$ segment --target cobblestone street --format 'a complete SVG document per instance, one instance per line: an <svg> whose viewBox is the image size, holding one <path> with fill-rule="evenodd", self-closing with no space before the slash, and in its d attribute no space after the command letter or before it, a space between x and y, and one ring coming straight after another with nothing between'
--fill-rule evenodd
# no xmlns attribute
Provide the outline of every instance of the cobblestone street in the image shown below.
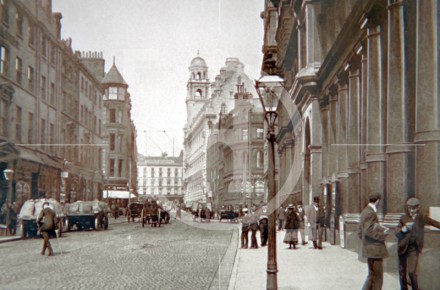
<svg viewBox="0 0 440 290"><path fill-rule="evenodd" d="M111 225L108 231L90 231L65 233L59 241L52 238L51 242L55 252L55 257L40 256L42 240L22 240L0 244L0 255L2 259L0 266L0 289L197 289L225 289L229 280L236 248L237 232L232 230L237 226L217 223L201 224L189 220L185 222L175 221L171 224L155 228L148 226L142 228L141 223L123 223ZM223 260L228 255L229 262ZM219 229L213 231L207 229Z"/></svg>

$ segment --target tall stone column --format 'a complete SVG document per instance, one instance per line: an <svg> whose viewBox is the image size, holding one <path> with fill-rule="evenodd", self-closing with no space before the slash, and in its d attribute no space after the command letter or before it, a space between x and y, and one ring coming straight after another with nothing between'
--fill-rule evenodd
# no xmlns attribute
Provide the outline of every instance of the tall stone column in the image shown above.
<svg viewBox="0 0 440 290"><path fill-rule="evenodd" d="M405 74L407 69L405 59L405 45L403 7L402 1L389 0L389 14L388 29L389 31L388 48L387 105L387 141L386 152L388 156L387 165L387 178L386 182L387 194L387 212L403 212L406 199L414 194L414 187L413 146L410 142L410 128L413 128L414 122L411 116L414 105L410 101Z"/></svg>
<svg viewBox="0 0 440 290"><path fill-rule="evenodd" d="M360 169L361 173L360 188L360 201L359 199L361 209L366 205L367 201L367 173L366 152L367 132L367 93L368 89L367 74L368 70L367 53L367 47L366 43L363 43L361 49L361 95L360 110L361 114L360 151Z"/></svg>
<svg viewBox="0 0 440 290"><path fill-rule="evenodd" d="M337 159L339 147L334 145L337 143L336 135L337 133L337 105L338 97L335 92L330 92L329 113L328 143L329 145L329 168L328 177L330 177L332 173L338 172L338 159Z"/></svg>
<svg viewBox="0 0 440 290"><path fill-rule="evenodd" d="M310 149L311 155L312 182L312 189L313 193L321 193L320 182L322 176L322 164L321 166L322 158L322 126L319 101L317 97L312 97L311 105L312 107L312 145Z"/></svg>
<svg viewBox="0 0 440 290"><path fill-rule="evenodd" d="M362 210L362 205L360 202L360 148L359 127L361 114L360 113L360 89L359 84L360 80L359 67L360 64L356 61L355 63L350 65L349 72L348 116L347 121L347 141L348 145L347 148L348 186L348 204L347 213L358 213Z"/></svg>
<svg viewBox="0 0 440 290"><path fill-rule="evenodd" d="M382 78L381 55L381 44L380 39L381 27L372 19L368 19L368 28L367 32L368 42L367 63L368 67L367 78L367 118L366 139L367 143L366 150L367 174L367 194L374 193L381 193L384 201L386 201L385 184L385 167L386 157L384 151L385 132L384 119L385 99L382 93ZM382 208L381 212L386 211L386 202L380 204Z"/></svg>
<svg viewBox="0 0 440 290"><path fill-rule="evenodd" d="M321 100L320 106L321 114L321 121L322 127L324 134L322 138L322 173L322 177L324 178L329 176L329 164L330 152L329 133L328 135L329 129L329 98L330 97L326 96Z"/></svg>
<svg viewBox="0 0 440 290"><path fill-rule="evenodd" d="M337 205L337 209L339 213L346 213L348 208L348 203L349 199L347 195L348 193L348 183L347 176L348 178L347 167L347 108L348 100L347 102L348 95L347 74L344 72L338 76L337 87L338 85L337 120L337 132L336 136L338 165L337 175L336 176L338 180L339 184L338 193L340 196L339 200L340 204Z"/></svg>
<svg viewBox="0 0 440 290"><path fill-rule="evenodd" d="M415 141L417 145L416 150L416 195L422 199L424 205L435 206L440 206L440 196L439 192L440 184L440 120L439 75L440 69L438 61L439 53L439 34L438 30L439 24L439 1L429 0L427 1L417 1L417 24L416 73L416 110Z"/></svg>
<svg viewBox="0 0 440 290"><path fill-rule="evenodd" d="M285 185L287 186L288 194L292 194L294 191L294 187L296 182L293 178L289 178L291 170L292 170L294 159L293 153L294 141L292 136L291 133L286 133L285 140L285 149L284 147L286 162L284 171L285 173L285 179L286 177Z"/></svg>

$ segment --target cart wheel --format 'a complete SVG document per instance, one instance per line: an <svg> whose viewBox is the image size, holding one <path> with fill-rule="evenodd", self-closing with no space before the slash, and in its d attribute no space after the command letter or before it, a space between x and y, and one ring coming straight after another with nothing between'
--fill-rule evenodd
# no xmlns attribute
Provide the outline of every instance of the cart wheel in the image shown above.
<svg viewBox="0 0 440 290"><path fill-rule="evenodd" d="M95 230L99 230L101 227L99 223L99 220L97 216L94 221L94 228Z"/></svg>

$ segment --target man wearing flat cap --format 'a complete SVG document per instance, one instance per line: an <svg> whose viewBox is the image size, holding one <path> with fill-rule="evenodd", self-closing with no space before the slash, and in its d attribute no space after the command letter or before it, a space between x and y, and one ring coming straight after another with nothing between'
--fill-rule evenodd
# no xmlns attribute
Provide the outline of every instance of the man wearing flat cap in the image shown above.
<svg viewBox="0 0 440 290"><path fill-rule="evenodd" d="M371 289L378 290L382 289L383 281L383 259L389 255L385 244L385 240L388 233L388 229L380 225L377 214L377 210L381 199L381 195L377 193L369 194L369 202L368 204L361 213L358 231L359 238L361 239L362 257L367 258L368 268L368 274L365 282L362 288L364 290Z"/></svg>
<svg viewBox="0 0 440 290"><path fill-rule="evenodd" d="M419 290L416 269L417 271L418 257L422 251L424 243L424 225L431 225L437 228L440 228L440 222L434 220L419 211L420 201L418 198L412 197L407 200L406 205L406 213L400 219L398 226L399 231L395 234L398 240L399 276L400 284L402 290L408 289L407 280L407 272L411 281L412 289L415 290Z"/></svg>

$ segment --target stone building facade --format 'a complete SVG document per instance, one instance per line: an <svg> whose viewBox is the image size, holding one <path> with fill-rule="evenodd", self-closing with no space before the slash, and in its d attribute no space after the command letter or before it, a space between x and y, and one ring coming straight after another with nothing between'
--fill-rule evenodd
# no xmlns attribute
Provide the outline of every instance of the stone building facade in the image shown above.
<svg viewBox="0 0 440 290"><path fill-rule="evenodd" d="M102 198L102 191L105 180L102 168L104 162L105 134L104 101L105 87L100 83L105 76L104 67L105 62L100 52L84 52L72 51L72 39L61 39L61 13L53 13L51 0L5 0L0 3L1 30L0 39L0 156L0 171L9 168L14 169L12 197L10 201L21 204L27 199L44 197L57 199L62 202L72 202L76 200L89 200ZM1 205L6 201L7 184L1 173ZM128 122L131 127L129 142L130 150L136 152L134 140L134 128L131 118Z"/></svg>
<svg viewBox="0 0 440 290"><path fill-rule="evenodd" d="M103 79L102 83L105 93L104 95L105 119L104 129L106 133L107 141L107 145L104 151L105 160L104 165L104 173L106 177L106 193L112 190L126 190L129 198L128 192L137 192L137 163L136 156L137 148L135 142L135 128L131 116L131 98L128 89L128 85L125 81L114 63Z"/></svg>
<svg viewBox="0 0 440 290"><path fill-rule="evenodd" d="M165 199L174 202L179 203L183 202L183 153L177 157L170 157L165 153L160 156L144 156L138 153L137 165L138 177L138 197L144 199L150 198Z"/></svg>
<svg viewBox="0 0 440 290"><path fill-rule="evenodd" d="M102 142L99 125L102 119L102 100L103 91L100 85L100 80L95 77L80 63L81 53L71 51L71 40L61 40L61 13L52 13L51 0L30 1L2 1L1 6L2 27L1 46L2 72L1 77L2 91L8 90L9 96L2 94L2 111L8 114L3 115L1 137L16 146L18 154L9 156L9 160L2 160L1 170L7 167L14 169L14 192L12 200L20 204L30 198L48 197L67 202L71 200L96 198L102 186L102 177L98 159L86 158L87 154L98 157L100 148L91 145ZM60 175L62 171L71 173L63 179Z"/></svg>
<svg viewBox="0 0 440 290"><path fill-rule="evenodd" d="M253 161L248 158L248 154L258 154L253 151L249 153L249 139L238 142L237 138L247 130L246 134L254 136L255 127L250 129L249 125L254 123L248 121L248 115L254 115L248 110L258 108L259 103L253 82L244 72L244 65L236 58L227 58L225 64L211 84L207 78L208 69L204 60L197 56L191 63L190 69L190 78L188 82L187 111L187 123L185 127L184 152L184 166L185 202L189 205L193 202L208 202L216 206L220 206L225 202L234 204L243 203L242 189L244 185L254 183L258 180L257 175L252 176L248 164ZM242 110L239 115L245 114L246 119L239 121L237 109ZM235 148L239 142L241 150Z"/></svg>
<svg viewBox="0 0 440 290"><path fill-rule="evenodd" d="M267 1L262 15L265 29L262 70L266 73L281 75L286 81L288 100L280 113L278 143L280 158L284 163L279 166L280 186L290 182L283 193L310 204L314 196L320 196L327 211L328 240L332 243L340 243L349 248L355 248L358 241L350 223L356 223L359 213L366 204L368 194L375 192L382 193L383 201L379 210L382 222L392 227L396 225L397 218L403 213L406 199L415 195L421 199L424 210L431 206L440 207L439 184L440 167L439 163L440 127L437 121L439 70L438 57L439 49L438 36L439 6L438 1L391 0L387 1L363 0L312 1L308 0ZM438 235L430 233L431 241L438 240ZM347 222L341 223L346 229L339 226L340 217ZM426 257L425 262L429 264L430 257ZM390 238L391 245L396 242Z"/></svg>
<svg viewBox="0 0 440 290"><path fill-rule="evenodd" d="M249 207L253 204L259 204L265 200L264 175L264 152L263 148L264 144L263 117L261 106L259 106L259 100L254 98L252 94L244 91L240 85L237 85L237 91L234 95L235 102L234 107L228 114L220 114L210 133L208 141L207 169L208 197L210 197L215 208L227 207L231 204L234 208L245 207Z"/></svg>

